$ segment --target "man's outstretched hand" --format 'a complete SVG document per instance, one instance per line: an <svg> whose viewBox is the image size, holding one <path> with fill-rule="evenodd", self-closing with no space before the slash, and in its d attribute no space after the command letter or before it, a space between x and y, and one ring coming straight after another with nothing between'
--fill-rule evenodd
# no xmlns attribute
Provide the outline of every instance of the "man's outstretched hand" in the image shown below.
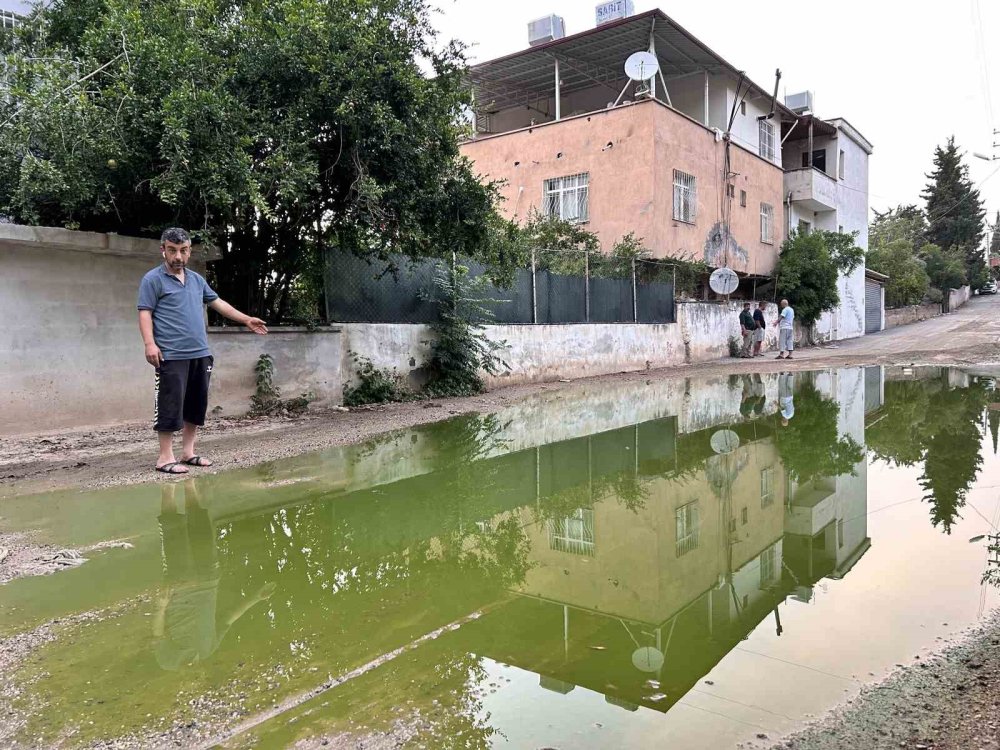
<svg viewBox="0 0 1000 750"><path fill-rule="evenodd" d="M253 332L262 335L266 335L268 331L266 324L262 319L251 317L245 322L245 326Z"/></svg>
<svg viewBox="0 0 1000 750"><path fill-rule="evenodd" d="M161 350L154 344L145 345L145 358L148 363L155 367L159 368L163 360L163 356Z"/></svg>

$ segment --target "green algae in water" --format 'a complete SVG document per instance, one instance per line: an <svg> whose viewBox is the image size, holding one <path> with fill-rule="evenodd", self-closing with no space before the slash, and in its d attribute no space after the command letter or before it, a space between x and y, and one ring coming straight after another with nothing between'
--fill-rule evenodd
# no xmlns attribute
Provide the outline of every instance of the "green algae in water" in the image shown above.
<svg viewBox="0 0 1000 750"><path fill-rule="evenodd" d="M135 548L105 552L79 569L44 578L19 580L0 591L6 633L94 607L110 607L106 619L66 625L13 676L26 687L18 705L28 716L20 741L44 746L70 734L72 747L129 735L149 744L168 731L190 744L206 737L232 747L285 747L312 735L388 731L399 721L411 727L411 744L438 747L651 745L669 736L677 747L702 747L789 728L804 714L831 706L858 673L884 669L944 631L907 625L931 583L915 576L927 564L939 572L938 619L960 625L982 571L981 551L966 540L982 529L962 514L978 482L1000 466L992 457L994 381L953 371L887 372L872 369L582 388L566 399L539 398L489 417L467 417L265 467L164 485L17 501L6 506L10 528L33 528L55 543L129 537ZM902 567L898 551L910 544L916 556ZM895 586L893 598L876 595L886 580ZM859 648L859 619L869 620Z"/></svg>

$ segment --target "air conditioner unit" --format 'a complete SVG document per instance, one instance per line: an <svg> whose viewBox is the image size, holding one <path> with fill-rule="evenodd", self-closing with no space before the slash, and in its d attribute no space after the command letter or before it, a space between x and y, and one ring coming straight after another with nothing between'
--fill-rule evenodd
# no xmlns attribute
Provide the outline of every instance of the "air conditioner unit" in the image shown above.
<svg viewBox="0 0 1000 750"><path fill-rule="evenodd" d="M549 15L532 21L528 23L529 46L535 46L565 37L565 30L563 18L554 14Z"/></svg>
<svg viewBox="0 0 1000 750"><path fill-rule="evenodd" d="M811 113L814 107L814 94L810 91L806 91L785 96L785 105L796 114Z"/></svg>

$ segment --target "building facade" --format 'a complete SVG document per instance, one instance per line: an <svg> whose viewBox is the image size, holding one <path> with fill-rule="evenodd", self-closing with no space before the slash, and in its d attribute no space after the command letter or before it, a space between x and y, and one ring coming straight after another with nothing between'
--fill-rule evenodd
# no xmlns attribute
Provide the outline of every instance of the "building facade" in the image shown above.
<svg viewBox="0 0 1000 750"><path fill-rule="evenodd" d="M474 97L472 135L461 147L482 179L499 183L505 216L523 223L535 213L583 224L597 235L605 252L631 231L658 258L681 258L733 269L742 279L737 296L763 296L771 283L781 245L791 232L818 229L857 233L857 244L867 249L869 141L845 119L820 120L804 107L793 109L756 84L659 10L631 16L567 37L533 40L533 47L472 67L469 77ZM837 281L841 305L816 323L819 340L850 338L874 329L867 317L864 265ZM629 80L623 64L634 52L648 50L655 56L659 73L644 81Z"/></svg>

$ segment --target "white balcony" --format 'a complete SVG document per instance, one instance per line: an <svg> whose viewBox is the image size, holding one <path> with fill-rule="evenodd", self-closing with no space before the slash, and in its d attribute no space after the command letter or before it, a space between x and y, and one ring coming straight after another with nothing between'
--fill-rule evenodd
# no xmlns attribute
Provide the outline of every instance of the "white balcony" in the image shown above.
<svg viewBox="0 0 1000 750"><path fill-rule="evenodd" d="M821 170L811 167L806 167L799 169L787 170L784 175L784 189L785 195L791 195L791 201L799 204L810 211L828 211L837 209L837 188L836 181Z"/></svg>

